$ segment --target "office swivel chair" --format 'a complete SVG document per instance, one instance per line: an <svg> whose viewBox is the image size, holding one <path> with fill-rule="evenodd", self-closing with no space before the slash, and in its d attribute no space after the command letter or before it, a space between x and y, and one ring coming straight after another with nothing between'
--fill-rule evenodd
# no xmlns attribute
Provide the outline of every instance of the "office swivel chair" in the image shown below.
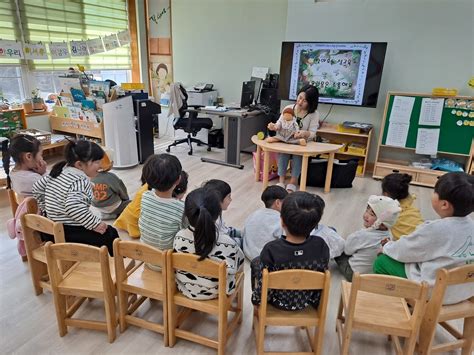
<svg viewBox="0 0 474 355"><path fill-rule="evenodd" d="M208 118L198 117L199 110L195 110L203 105L188 105L187 103L188 95L184 87L180 84L176 83L182 95L182 104L178 111L180 115L173 120L173 126L176 131L180 129L187 133L187 138L176 140L167 147L166 151L169 152L171 147L176 146L182 143L187 143L190 148L188 154L192 156L193 152L192 142L197 143L198 146L203 145L208 146L207 151L211 151L211 147L209 144L202 141L200 139L194 138L201 129L211 129L213 125L212 119ZM173 103L170 101L170 108ZM188 109L189 106L195 109ZM171 100L173 99L173 95L171 95Z"/></svg>

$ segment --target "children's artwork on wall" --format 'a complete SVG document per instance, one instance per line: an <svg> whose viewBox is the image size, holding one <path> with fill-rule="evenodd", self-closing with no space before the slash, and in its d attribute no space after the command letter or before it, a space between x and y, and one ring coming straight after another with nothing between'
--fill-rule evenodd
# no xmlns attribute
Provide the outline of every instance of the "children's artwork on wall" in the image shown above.
<svg viewBox="0 0 474 355"><path fill-rule="evenodd" d="M147 1L148 29L149 51L150 55L171 55L171 11L170 0L155 0L151 1Z"/></svg>
<svg viewBox="0 0 474 355"><path fill-rule="evenodd" d="M103 41L106 51L112 50L117 48L120 47L120 44L117 37L117 34L113 34L109 36L105 36L103 39Z"/></svg>
<svg viewBox="0 0 474 355"><path fill-rule="evenodd" d="M118 32L117 35L118 40L120 44L120 46L124 46L130 43L131 39L130 40L130 35L129 30L123 30L125 31Z"/></svg>
<svg viewBox="0 0 474 355"><path fill-rule="evenodd" d="M87 49L87 45L86 41L70 41L71 52L71 56L88 56L89 54Z"/></svg>
<svg viewBox="0 0 474 355"><path fill-rule="evenodd" d="M44 44L40 43L26 43L23 45L23 49L25 57L25 59L33 59L31 60L38 59L48 59L48 57L45 44Z"/></svg>
<svg viewBox="0 0 474 355"><path fill-rule="evenodd" d="M19 59L23 59L24 55L22 47L22 43L14 40L0 40L0 57L12 58Z"/></svg>
<svg viewBox="0 0 474 355"><path fill-rule="evenodd" d="M98 38L91 39L87 41L87 45L90 56L91 55L99 53L103 53L105 51L103 43L101 38L100 37Z"/></svg>
<svg viewBox="0 0 474 355"><path fill-rule="evenodd" d="M169 100L170 85L173 81L172 64L172 57L163 55L157 56L150 56L151 80L153 97L155 97L156 101L163 105L167 105Z"/></svg>
<svg viewBox="0 0 474 355"><path fill-rule="evenodd" d="M68 58L70 56L69 51L68 44L65 42L50 42L49 44L49 48L52 59Z"/></svg>

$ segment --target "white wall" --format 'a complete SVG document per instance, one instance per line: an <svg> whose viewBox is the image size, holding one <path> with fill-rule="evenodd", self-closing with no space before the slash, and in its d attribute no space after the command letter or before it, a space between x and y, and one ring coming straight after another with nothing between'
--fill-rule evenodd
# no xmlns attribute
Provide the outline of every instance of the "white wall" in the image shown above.
<svg viewBox="0 0 474 355"><path fill-rule="evenodd" d="M457 87L462 95L473 95L473 90L468 88L467 82L474 73L474 0L338 0L327 3L316 3L312 0L289 0L286 34L285 39L289 41L370 41L388 42L387 52L377 109L334 106L327 121L338 122L348 120L352 121L369 122L375 125L376 138L372 142L370 161L374 159L387 91L397 91L430 93L433 87ZM320 105L320 111L323 116L328 111L329 105Z"/></svg>
<svg viewBox="0 0 474 355"><path fill-rule="evenodd" d="M287 19L287 0L172 0L172 31L174 79L190 86L198 82L212 82L226 102L240 102L240 98L242 82L250 79L251 70L253 66L270 67L271 72L278 72L280 63L281 43L284 39Z"/></svg>

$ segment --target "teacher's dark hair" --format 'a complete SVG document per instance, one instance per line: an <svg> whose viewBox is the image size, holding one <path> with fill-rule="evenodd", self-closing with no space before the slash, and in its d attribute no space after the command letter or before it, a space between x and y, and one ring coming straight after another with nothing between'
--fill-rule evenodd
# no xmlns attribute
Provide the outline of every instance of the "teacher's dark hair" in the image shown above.
<svg viewBox="0 0 474 355"><path fill-rule="evenodd" d="M319 99L319 92L316 86L311 85L307 84L300 89L298 93L299 94L303 91L306 95L306 99L308 103L308 113L313 113L317 110Z"/></svg>

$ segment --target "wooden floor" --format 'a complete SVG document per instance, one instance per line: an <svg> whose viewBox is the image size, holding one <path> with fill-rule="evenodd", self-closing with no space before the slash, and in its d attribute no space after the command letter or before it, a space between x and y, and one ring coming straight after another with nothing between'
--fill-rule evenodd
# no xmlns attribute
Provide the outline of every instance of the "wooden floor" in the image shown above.
<svg viewBox="0 0 474 355"><path fill-rule="evenodd" d="M58 333L52 295L47 293L37 297L33 292L27 263L22 262L16 250L16 241L8 238L4 222L0 224L0 276L1 284L0 307L0 344L2 353L31 354L52 353L112 353L116 354L135 353L174 354L215 354L214 350L180 339L173 349L163 347L162 336L149 331L131 326L125 333L119 335L113 344L108 344L106 333L72 328L66 336L61 338ZM172 153L178 156L189 175L189 191L211 178L223 179L231 185L233 202L223 216L228 225L241 228L247 216L256 209L262 207L260 197L262 184L254 181L251 155L242 155L244 170L201 162L200 158L205 155L223 159L223 150L215 150L209 153L202 147L196 147L194 156L188 156L186 147L182 145L172 149ZM334 227L344 236L362 227L362 217L369 195L381 193L380 182L368 177L355 179L353 189L334 189L327 195L319 188L308 188L308 191L320 194L326 202L326 209L321 222ZM255 343L252 328L252 307L250 299L249 266L247 261L245 268L245 304L243 322L228 342L227 354L255 354ZM270 328L267 332L265 345L267 350L308 351L308 345L304 330L288 328ZM332 281L324 347L324 354L337 354L339 350L335 328L335 320L340 294L340 282L342 277L331 262ZM351 354L390 354L394 353L385 336L375 336L359 332L353 338L351 345ZM430 204L432 189L412 186L411 191L418 196L417 203L426 219L437 218ZM194 313L188 326L206 335L218 334L215 320ZM132 169L115 171L124 181L129 190L130 196L134 195L140 184L141 165ZM95 301L86 303L87 307L79 314L100 319L103 315L101 302ZM5 222L10 216L6 194L0 195L0 218ZM152 319L161 319L160 304L152 303L143 311ZM157 154L164 152L166 140L159 139L155 148ZM440 332L437 337L445 338Z"/></svg>

